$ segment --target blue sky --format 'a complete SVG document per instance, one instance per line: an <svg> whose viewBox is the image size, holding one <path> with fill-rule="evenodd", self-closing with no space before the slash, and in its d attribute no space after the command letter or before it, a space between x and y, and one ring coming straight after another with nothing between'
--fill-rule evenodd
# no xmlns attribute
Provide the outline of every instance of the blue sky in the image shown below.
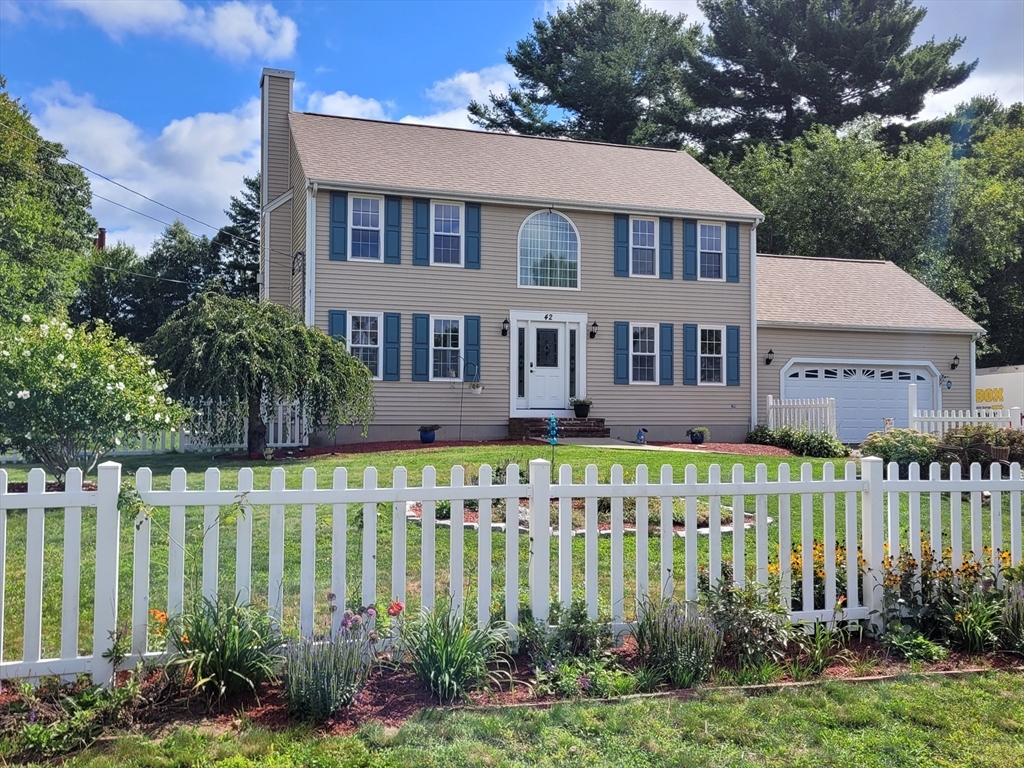
<svg viewBox="0 0 1024 768"><path fill-rule="evenodd" d="M12 94L24 100L45 137L63 142L72 158L148 195L214 225L222 225L229 195L239 190L242 176L258 170L258 79L263 65L296 70L296 108L358 116L469 127L464 109L470 98L484 99L489 91L502 91L515 77L504 61L505 51L530 31L532 20L560 4L552 0L346 2L268 2L157 0L0 0L0 69ZM964 59L981 59L977 73L957 91L930 100L925 113L940 114L975 93L994 93L1005 101L1024 100L1024 0L925 0L930 13L918 31L918 40L965 35ZM145 251L163 225L97 199L94 212L110 233ZM171 213L96 178L93 192L170 221ZM701 19L695 0L646 0L649 6ZM189 221L197 235L213 232Z"/></svg>

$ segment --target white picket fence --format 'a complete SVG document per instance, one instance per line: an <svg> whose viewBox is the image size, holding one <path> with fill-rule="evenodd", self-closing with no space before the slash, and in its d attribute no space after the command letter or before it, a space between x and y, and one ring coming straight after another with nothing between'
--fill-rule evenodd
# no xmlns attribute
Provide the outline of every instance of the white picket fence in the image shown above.
<svg viewBox="0 0 1024 768"><path fill-rule="evenodd" d="M767 394L767 424L770 429L786 427L813 432L824 432L838 437L835 398L789 399L781 399Z"/></svg>
<svg viewBox="0 0 1024 768"><path fill-rule="evenodd" d="M909 384L908 392L909 427L917 431L929 433L942 437L948 430L971 425L990 425L1003 428L1008 427L1018 429L1024 428L1020 407L1001 410L982 409L966 410L918 410L917 384Z"/></svg>
<svg viewBox="0 0 1024 768"><path fill-rule="evenodd" d="M680 479L665 465L655 479L642 464L627 483L621 465L611 468L610 482L599 482L597 466L587 466L582 484L574 481L571 467L562 465L553 484L549 461L531 460L529 483L520 483L517 465L507 467L505 484L493 484L491 467L481 466L477 485L467 485L462 466L452 467L450 485L438 487L434 467L424 468L420 487L408 487L406 469L395 468L390 487L379 487L376 468L365 469L360 488L350 488L346 468L334 469L330 488L320 488L315 468L304 469L300 487L287 488L284 469L272 470L269 489L254 489L252 469L240 469L236 487L222 489L220 471L208 469L201 488L191 488L184 469L173 470L169 490L153 490L151 471L139 469L135 483L139 496L167 523L166 601L151 588L154 517L122 520L118 505L122 484L121 465L110 461L99 466L97 490L82 491L80 471L69 471L66 491L45 492L43 470L30 471L27 492L9 493L6 470L0 470L0 679L90 673L95 681L107 683L115 670L103 654L117 625L122 524L133 528L130 607L131 649L126 665L162 654L149 630L151 606L178 613L186 602L186 508L202 508L201 592L211 598L228 585L220 585L221 532L235 532L233 591L263 605L279 619L298 597L298 629L306 636L314 631L318 605L317 563L328 563L330 590L344 599L358 580L362 605L395 599L405 603L410 584L419 584L421 605L435 605L435 580L447 572L447 591L454 604L470 612L473 593L478 622L488 622L497 587L501 589L506 620L516 624L521 594L537 619L547 620L553 599L568 604L573 595L572 500L584 499L583 589L590 617L607 610L616 631L629 631L628 610L654 592L692 600L698 597L698 503L706 504L711 524L707 536L709 575L712 584L731 571L734 582L768 584L772 569L778 570L785 596L801 581L801 609L792 613L793 620L878 620L885 541L894 555L908 546L920 562L923 495L927 495L931 548L951 547L954 567L988 543L995 568L1006 545L1013 565L1021 563L1021 497L1024 487L1019 464L1004 478L997 464L984 473L976 463L964 479L957 464L945 480L934 463L926 480L913 465L909 480L900 480L895 463L885 476L881 459L865 457L861 464L825 465L818 479L806 463L795 478L784 463L772 479L762 463L751 478L739 464L724 479L722 468L714 464L702 482L691 464ZM25 515L23 654L8 660L3 651L4 605L9 553L8 524L12 515ZM45 527L58 521L64 511L59 657L42 658L45 546ZM83 516L96 517L95 582L91 652L79 655ZM820 515L824 544L824 603L815 605L813 557L803 557L801 573L791 573L791 557L799 544L805 554L813 552L816 517ZM268 562L265 593L254 591L254 508L267 509ZM408 503L422 502L421 565L418 573L408 572ZM719 528L723 507L744 511L746 496L754 497L753 534L732 536ZM528 530L524 535L514 523L501 532L490 524L496 498L515 516L523 498L529 505ZM450 559L438 568L436 503L451 502ZM299 579L286 579L287 519L298 529ZM599 556L598 499L610 498L610 555ZM687 533L678 563L672 520L673 498L683 498ZM987 532L983 526L982 493L988 491L992 510L1009 506L1009 542L1004 535L1002 515L993 515ZM837 524L844 528L846 594L837 596ZM463 525L465 499L479 499L479 526L469 532ZM627 597L626 550L635 556L635 598ZM635 499L636 531L626 532L622 500ZM317 533L329 518L329 552L317 553ZM528 578L521 584L521 538L528 540ZM962 497L969 500L969 542L963 541ZM379 545L378 526L391 526L390 553ZM657 541L657 579L651 584L649 548ZM348 563L348 545L359 541L360 562ZM390 575L377 570L381 553L391 557ZM466 536L476 536L477 558L466 550ZM900 494L907 494L908 519L901 519ZM362 519L350 531L349 508ZM241 513L222 518L222 510L241 506ZM650 513L650 499L660 499L658 516ZM378 504L390 505L390 516L379 513ZM862 573L857 564L858 550L867 566ZM491 567L495 553L504 567ZM330 615L336 630L342 615ZM607 574L607 590L598 589Z"/></svg>
<svg viewBox="0 0 1024 768"><path fill-rule="evenodd" d="M121 436L121 445L106 455L111 458L168 453L179 453L218 450L241 450L247 447L248 419L244 419L233 440L214 444L196 435L194 429L187 428L163 431L154 436L125 434ZM282 404L278 405L266 423L268 445L275 448L288 448L308 445L308 432L298 403ZM0 464L23 463L27 460L15 451L0 453ZM203 407L197 421L209 420L211 408L207 405Z"/></svg>

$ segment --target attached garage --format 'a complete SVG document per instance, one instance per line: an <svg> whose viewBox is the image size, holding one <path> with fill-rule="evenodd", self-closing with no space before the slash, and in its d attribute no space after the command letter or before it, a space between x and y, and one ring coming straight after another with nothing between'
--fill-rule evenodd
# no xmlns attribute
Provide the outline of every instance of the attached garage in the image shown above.
<svg viewBox="0 0 1024 768"><path fill-rule="evenodd" d="M782 399L834 398L836 402L836 421L840 440L849 443L861 442L868 433L880 429L887 419L892 419L896 427L908 427L907 386L916 382L918 390L918 407L923 410L933 409L938 387L939 375L931 365L912 366L906 365L896 366L886 363L880 365L867 361L840 360L836 361L790 361L782 373L781 394Z"/></svg>
<svg viewBox="0 0 1024 768"><path fill-rule="evenodd" d="M908 427L908 384L916 383L919 409L972 409L974 343L984 329L891 262L766 255L757 255L758 318L758 377L759 423L765 422L766 395L787 399L835 398L839 438L846 443L861 443L870 432L882 430L888 418L898 427Z"/></svg>

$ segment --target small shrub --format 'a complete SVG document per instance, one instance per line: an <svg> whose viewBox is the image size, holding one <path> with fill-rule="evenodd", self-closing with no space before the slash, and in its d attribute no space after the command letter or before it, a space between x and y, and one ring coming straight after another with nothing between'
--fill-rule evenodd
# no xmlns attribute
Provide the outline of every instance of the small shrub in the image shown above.
<svg viewBox="0 0 1024 768"><path fill-rule="evenodd" d="M508 677L507 640L510 628L502 621L480 628L452 606L437 606L431 611L424 610L418 618L403 625L402 641L411 662L412 671L423 686L445 704L464 698L472 690L487 686ZM507 668L503 676L500 672L501 667Z"/></svg>
<svg viewBox="0 0 1024 768"><path fill-rule="evenodd" d="M451 520L451 502L447 500L441 500L436 503L435 508L435 519L440 520Z"/></svg>
<svg viewBox="0 0 1024 768"><path fill-rule="evenodd" d="M799 430L786 426L773 430L764 425L757 425L746 437L746 443L778 447L807 457L824 458L846 458L849 454L848 449L835 437L825 432L814 432Z"/></svg>
<svg viewBox="0 0 1024 768"><path fill-rule="evenodd" d="M746 660L741 661L735 669L728 669L720 670L716 675L716 681L722 685L746 686L755 685L765 685L777 682L782 678L785 670L778 662L764 659L758 661Z"/></svg>
<svg viewBox="0 0 1024 768"><path fill-rule="evenodd" d="M940 620L944 626L945 635L952 647L960 649L968 653L982 653L998 647L1003 610L1003 603L1000 593L994 590L982 591L966 590L943 598L940 603Z"/></svg>
<svg viewBox="0 0 1024 768"><path fill-rule="evenodd" d="M586 657L578 658L569 658L556 662L549 662L535 670L534 691L539 695L554 695L564 698L606 698L628 695L638 690L637 678L622 668L612 659L606 656L597 658Z"/></svg>
<svg viewBox="0 0 1024 768"><path fill-rule="evenodd" d="M1000 647L1009 652L1024 656L1024 584L1018 582L1007 584L1004 594L1004 599L1001 623Z"/></svg>
<svg viewBox="0 0 1024 768"><path fill-rule="evenodd" d="M247 691L255 693L262 682L275 679L277 664L284 659L280 652L282 638L267 611L236 600L230 602L222 598L212 601L205 597L181 614L168 620L168 633L173 649L169 664L180 668L186 680L191 682L193 692L207 697L211 706L226 696Z"/></svg>
<svg viewBox="0 0 1024 768"><path fill-rule="evenodd" d="M345 611L338 631L328 638L302 638L285 648L284 689L291 713L301 719L321 721L343 708L351 705L365 684L375 658L371 633L364 618L365 612ZM371 608L371 618L377 611Z"/></svg>
<svg viewBox="0 0 1024 768"><path fill-rule="evenodd" d="M560 604L552 605L549 618L549 627L534 621L529 611L523 613L519 634L521 647L536 666L544 665L548 662L577 658L598 658L611 647L612 638L607 617L601 617L593 620L589 618L585 599L575 597L568 607Z"/></svg>
<svg viewBox="0 0 1024 768"><path fill-rule="evenodd" d="M924 468L937 458L939 442L935 436L909 429L894 429L887 432L876 432L869 434L861 447L862 454L866 456L875 456L880 458L886 463L895 462L899 465L901 477L907 478L910 464L915 462Z"/></svg>
<svg viewBox="0 0 1024 768"><path fill-rule="evenodd" d="M699 613L696 609L671 600L653 600L644 605L636 623L635 636L641 666L648 671L653 685L667 683L677 688L689 688L708 680L722 645L722 634L711 619Z"/></svg>
<svg viewBox="0 0 1024 768"><path fill-rule="evenodd" d="M794 630L788 619L788 612L774 592L752 583L739 587L725 583L705 589L702 600L706 612L722 635L724 651L734 655L740 663L781 662L788 646L794 637Z"/></svg>
<svg viewBox="0 0 1024 768"><path fill-rule="evenodd" d="M882 643L885 648L899 657L910 662L916 661L930 663L944 659L947 655L946 648L927 638L917 630L902 624L895 624L886 630L882 638Z"/></svg>
<svg viewBox="0 0 1024 768"><path fill-rule="evenodd" d="M826 622L815 622L810 632L797 632L795 638L800 654L787 665L794 680L799 681L819 676L828 668L833 661L841 659L849 659L851 655L846 647L848 634L846 629L837 625L830 628Z"/></svg>

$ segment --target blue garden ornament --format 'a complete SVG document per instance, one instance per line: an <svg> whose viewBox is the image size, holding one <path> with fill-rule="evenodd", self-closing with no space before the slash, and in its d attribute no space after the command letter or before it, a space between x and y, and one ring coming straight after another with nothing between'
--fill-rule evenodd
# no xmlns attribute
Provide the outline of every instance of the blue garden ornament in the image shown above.
<svg viewBox="0 0 1024 768"><path fill-rule="evenodd" d="M636 444L645 444L645 433L648 431L644 428L640 428L637 433L636 440Z"/></svg>
<svg viewBox="0 0 1024 768"><path fill-rule="evenodd" d="M553 446L557 444L558 436L558 430L557 419L553 413L549 418L548 429L546 437L548 438L551 445Z"/></svg>

